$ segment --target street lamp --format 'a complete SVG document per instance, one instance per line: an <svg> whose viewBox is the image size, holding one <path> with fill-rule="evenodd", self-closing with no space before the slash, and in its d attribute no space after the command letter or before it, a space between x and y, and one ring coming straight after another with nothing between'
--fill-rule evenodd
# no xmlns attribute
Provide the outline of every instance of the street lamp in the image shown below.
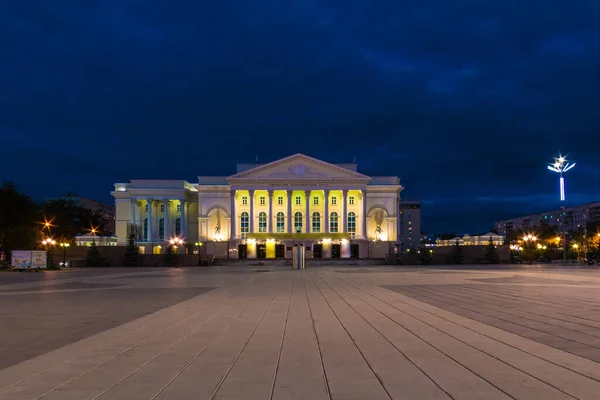
<svg viewBox="0 0 600 400"><path fill-rule="evenodd" d="M40 243L46 247L47 255L47 263L48 263L50 267L54 267L53 257L53 253L51 250L51 246L57 245L55 240L50 238L46 238Z"/></svg>
<svg viewBox="0 0 600 400"><path fill-rule="evenodd" d="M63 264L62 262L63 267L66 267L66 250L70 245L69 243L65 242L61 242L60 245L63 249Z"/></svg>
<svg viewBox="0 0 600 400"><path fill-rule="evenodd" d="M525 249L529 252L531 252L531 248L529 244L530 243L532 244L536 242L537 241L537 237L533 235L529 234L523 237L524 245L524 249ZM526 258L529 258L529 264L532 264L533 259L529 256ZM533 253L531 253L531 256L533 256Z"/></svg>
<svg viewBox="0 0 600 400"><path fill-rule="evenodd" d="M555 158L554 163L547 166L549 170L554 172L559 173L560 179L560 197L561 203L562 225L563 249L563 263L566 263L566 238L565 215L564 211L565 191L565 187L563 174L574 167L577 164L567 162L566 158L559 154L559 158Z"/></svg>
<svg viewBox="0 0 600 400"><path fill-rule="evenodd" d="M175 268L178 268L178 247L179 245L183 245L184 243L183 239L182 239L178 237L174 237L176 238L172 238L169 242L174 249L175 251Z"/></svg>
<svg viewBox="0 0 600 400"><path fill-rule="evenodd" d="M202 265L201 264L201 249L203 245L203 243L201 242L197 242L196 241L195 246L198 247L198 266Z"/></svg>

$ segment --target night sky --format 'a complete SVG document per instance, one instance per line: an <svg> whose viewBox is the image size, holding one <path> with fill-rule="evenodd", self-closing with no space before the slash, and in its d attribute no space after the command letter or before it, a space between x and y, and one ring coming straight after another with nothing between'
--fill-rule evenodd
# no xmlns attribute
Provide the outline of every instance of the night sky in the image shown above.
<svg viewBox="0 0 600 400"><path fill-rule="evenodd" d="M399 175L405 188L402 197L423 200L424 230L429 233L455 232L463 234L490 230L495 220L558 207L558 175L546 170L545 164L561 151L578 164L567 176L567 201L571 205L600 199L600 1L449 0L379 1L361 0L219 1L26 0L0 2L0 180L14 180L22 191L39 200L71 191L111 203L113 184L131 179L185 179L194 183L198 175L233 175L236 159L270 161L299 152L331 162L357 161L363 174Z"/></svg>

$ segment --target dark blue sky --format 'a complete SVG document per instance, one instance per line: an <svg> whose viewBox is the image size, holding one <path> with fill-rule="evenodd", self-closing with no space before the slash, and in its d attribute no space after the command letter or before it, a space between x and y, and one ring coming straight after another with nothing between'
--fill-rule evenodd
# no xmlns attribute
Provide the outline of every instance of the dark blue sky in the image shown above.
<svg viewBox="0 0 600 400"><path fill-rule="evenodd" d="M231 175L237 158L269 161L299 152L336 163L356 159L365 174L399 175L406 188L403 196L423 200L424 229L428 232L475 232L490 229L495 220L556 207L558 198L557 176L545 170L545 163L561 150L579 165L569 173L567 184L569 204L600 200L600 1L453 0L339 1L149 1L111 0L95 1L1 1L0 6L0 142L0 180L14 180L22 190L37 198L60 195L71 189L84 196L109 201L113 183L136 178L171 178L195 181L197 175Z"/></svg>

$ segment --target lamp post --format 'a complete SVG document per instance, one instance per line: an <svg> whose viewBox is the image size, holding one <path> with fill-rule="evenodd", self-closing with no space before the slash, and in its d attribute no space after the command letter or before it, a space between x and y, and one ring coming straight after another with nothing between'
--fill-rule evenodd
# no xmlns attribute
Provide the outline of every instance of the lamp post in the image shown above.
<svg viewBox="0 0 600 400"><path fill-rule="evenodd" d="M50 238L46 238L40 243L46 247L47 255L48 255L47 259L47 263L48 263L50 267L54 267L53 253L51 249L53 249L50 247L56 245L56 241Z"/></svg>
<svg viewBox="0 0 600 400"><path fill-rule="evenodd" d="M180 237L176 237L172 239L171 238L170 243L173 247L175 251L175 268L178 268L178 247L179 245L183 245L184 243L183 239L179 238Z"/></svg>
<svg viewBox="0 0 600 400"><path fill-rule="evenodd" d="M567 162L566 158L559 154L559 158L555 158L554 163L547 166L548 169L554 172L559 173L560 179L560 197L561 203L562 225L563 249L563 263L566 263L566 250L567 246L566 241L565 213L564 211L565 191L565 187L563 174L574 167L577 164Z"/></svg>
<svg viewBox="0 0 600 400"><path fill-rule="evenodd" d="M65 242L61 242L60 245L63 249L63 264L62 262L63 267L66 267L66 250L70 245L70 244Z"/></svg>
<svg viewBox="0 0 600 400"><path fill-rule="evenodd" d="M203 245L203 243L201 242L196 242L195 245L198 249L198 266L202 265L201 264L201 249Z"/></svg>
<svg viewBox="0 0 600 400"><path fill-rule="evenodd" d="M529 234L523 237L524 245L525 249L532 254L528 255L529 260L529 264L531 265L533 260L532 260L531 256L533 255L533 252L531 252L531 247L529 244L530 242L532 246L537 240L537 237L533 235Z"/></svg>

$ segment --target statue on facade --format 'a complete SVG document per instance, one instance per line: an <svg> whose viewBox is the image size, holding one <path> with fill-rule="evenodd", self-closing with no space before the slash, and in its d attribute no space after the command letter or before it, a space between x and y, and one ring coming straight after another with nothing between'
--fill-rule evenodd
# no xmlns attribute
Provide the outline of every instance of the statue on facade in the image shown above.
<svg viewBox="0 0 600 400"><path fill-rule="evenodd" d="M220 239L221 228L221 224L220 222L221 218L220 217L220 209L217 209L216 219L217 219L215 227L214 235L215 239Z"/></svg>

